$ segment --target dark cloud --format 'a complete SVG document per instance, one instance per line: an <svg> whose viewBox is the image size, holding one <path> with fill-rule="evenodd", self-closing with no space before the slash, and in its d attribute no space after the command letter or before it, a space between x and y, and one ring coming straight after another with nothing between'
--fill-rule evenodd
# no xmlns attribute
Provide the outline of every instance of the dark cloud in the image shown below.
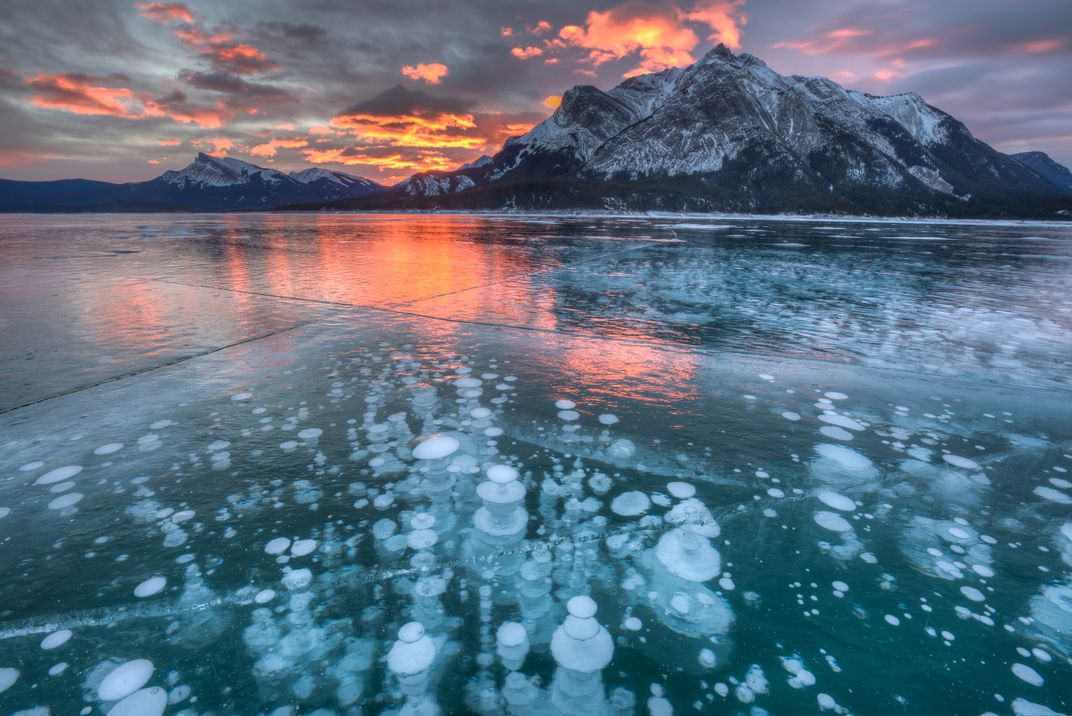
<svg viewBox="0 0 1072 716"><path fill-rule="evenodd" d="M396 85L366 100L356 103L339 113L341 115L353 115L364 114L382 116L415 115L433 113L463 114L471 112L474 106L473 102L459 97L437 96L421 90L410 90L401 85Z"/></svg>

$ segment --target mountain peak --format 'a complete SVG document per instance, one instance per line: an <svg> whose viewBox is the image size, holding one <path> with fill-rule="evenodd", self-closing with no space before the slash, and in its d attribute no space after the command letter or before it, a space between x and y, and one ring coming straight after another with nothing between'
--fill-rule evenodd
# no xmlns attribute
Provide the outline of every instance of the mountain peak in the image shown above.
<svg viewBox="0 0 1072 716"><path fill-rule="evenodd" d="M736 59L734 54L724 43L720 42L718 44L706 53L701 59L702 62L706 62L717 59L728 60Z"/></svg>

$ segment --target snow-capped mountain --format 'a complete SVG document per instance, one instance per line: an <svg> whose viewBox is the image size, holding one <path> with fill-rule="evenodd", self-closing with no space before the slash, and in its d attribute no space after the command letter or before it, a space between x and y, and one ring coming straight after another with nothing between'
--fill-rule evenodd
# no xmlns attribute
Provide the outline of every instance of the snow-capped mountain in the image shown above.
<svg viewBox="0 0 1072 716"><path fill-rule="evenodd" d="M1045 153L1040 151L1017 153L1010 156L1067 192L1072 193L1072 171L1055 161Z"/></svg>
<svg viewBox="0 0 1072 716"><path fill-rule="evenodd" d="M977 140L961 122L912 93L882 97L848 90L825 77L782 76L751 54L735 55L721 44L691 66L630 78L606 93L589 85L567 90L554 114L524 135L509 139L498 154L453 171L418 174L398 186L392 194L417 198L466 194L441 205L549 206L562 202L618 208L761 210L836 210L890 213L945 213L1031 201L1057 201L1063 193L1035 167L1023 164ZM388 195L375 199L382 206Z"/></svg>
<svg viewBox="0 0 1072 716"><path fill-rule="evenodd" d="M302 202L325 202L358 197L381 191L383 187L373 181L340 172L317 168L312 168L290 174L227 157L215 157L201 152L187 167L176 171L167 171L151 181L120 184L79 180L64 180L49 182L23 182L0 180L0 210L89 211L133 211L270 209L280 205Z"/></svg>

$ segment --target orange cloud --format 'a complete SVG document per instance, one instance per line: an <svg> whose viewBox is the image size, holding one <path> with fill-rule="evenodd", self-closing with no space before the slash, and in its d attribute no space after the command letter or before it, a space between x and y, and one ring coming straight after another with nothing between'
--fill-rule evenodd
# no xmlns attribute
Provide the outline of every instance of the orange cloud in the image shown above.
<svg viewBox="0 0 1072 716"><path fill-rule="evenodd" d="M362 165L389 170L433 171L444 171L454 168L455 162L438 152L425 152L409 157L397 152L384 154L355 150L351 148L321 150L311 149L302 152L308 162L315 164L340 164L349 166Z"/></svg>
<svg viewBox="0 0 1072 716"><path fill-rule="evenodd" d="M249 151L250 155L265 157L272 157L276 156L278 150L282 148L300 148L308 146L308 141L299 137L291 138L275 138L265 143L254 146Z"/></svg>
<svg viewBox="0 0 1072 716"><path fill-rule="evenodd" d="M165 139L159 141L158 144L160 146L179 146L183 143L179 140L175 139Z"/></svg>
<svg viewBox="0 0 1072 716"><path fill-rule="evenodd" d="M436 85L441 83L443 78L448 75L448 68L445 64L439 63L433 63L427 64L419 63L415 66L408 65L401 68L401 73L405 76L415 81L423 81L427 84L432 85Z"/></svg>
<svg viewBox="0 0 1072 716"><path fill-rule="evenodd" d="M552 27L550 23L545 20L541 20L532 28L531 32L535 34L542 34L551 31Z"/></svg>
<svg viewBox="0 0 1072 716"><path fill-rule="evenodd" d="M747 16L743 11L744 0L699 0L691 11L684 13L683 19L707 25L712 31L707 38L714 42L721 42L731 48L736 49L740 48L741 32L741 27L747 23Z"/></svg>
<svg viewBox="0 0 1072 716"><path fill-rule="evenodd" d="M500 29L500 32L503 37L510 37L514 35L514 31L512 27L505 26Z"/></svg>
<svg viewBox="0 0 1072 716"><path fill-rule="evenodd" d="M560 105L562 100L561 96L554 95L550 95L544 99L542 104L546 107L552 109L557 109Z"/></svg>
<svg viewBox="0 0 1072 716"><path fill-rule="evenodd" d="M84 115L104 115L132 119L141 119L149 115L150 110L135 95L128 87L107 87L97 83L108 81L79 73L57 73L53 74L41 74L24 79L25 83L38 92L28 101L35 106Z"/></svg>
<svg viewBox="0 0 1072 716"><path fill-rule="evenodd" d="M748 21L743 11L744 0L697 0L690 9L632 0L609 10L588 12L584 25L567 25L560 29L557 40L547 43L549 47L567 46L587 50L586 60L596 66L635 54L640 56L640 64L626 73L625 77L691 64L694 60L693 53L700 40L693 26L702 25L711 30L707 38L735 48L740 46L741 27Z"/></svg>
<svg viewBox="0 0 1072 716"><path fill-rule="evenodd" d="M516 47L512 48L511 53L513 56L521 60L526 60L543 55L544 54L544 50L536 46L528 46L526 47Z"/></svg>
<svg viewBox="0 0 1072 716"><path fill-rule="evenodd" d="M470 134L464 130L475 129L476 125L472 115L441 112L423 114L376 115L362 113L336 116L331 122L332 126L353 131L358 138L367 143L398 147L429 148L478 148L486 142L483 137Z"/></svg>
<svg viewBox="0 0 1072 716"><path fill-rule="evenodd" d="M227 156L229 150L233 149L235 145L232 140L226 137L218 136L216 137L209 137L191 142L195 147L205 147L211 144L211 150L206 153L215 156Z"/></svg>
<svg viewBox="0 0 1072 716"><path fill-rule="evenodd" d="M180 3L143 3L138 5L142 15L147 18L163 24L172 26L174 35L185 45L210 60L216 67L237 74L257 74L277 68L278 64L268 59L261 50L247 43L236 41L230 32L221 31L213 32L206 29L198 18Z"/></svg>
<svg viewBox="0 0 1072 716"><path fill-rule="evenodd" d="M163 23L175 21L181 21L191 25L194 21L193 13L182 3L165 3L161 2L147 3L143 2L135 4L142 16Z"/></svg>

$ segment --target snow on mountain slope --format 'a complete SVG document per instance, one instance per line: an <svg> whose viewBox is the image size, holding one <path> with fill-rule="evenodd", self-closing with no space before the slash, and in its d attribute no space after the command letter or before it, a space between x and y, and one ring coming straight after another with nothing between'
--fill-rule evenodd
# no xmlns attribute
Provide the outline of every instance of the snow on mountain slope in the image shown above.
<svg viewBox="0 0 1072 716"><path fill-rule="evenodd" d="M974 138L964 125L913 93L881 97L848 90L828 78L780 75L752 54L736 55L720 44L691 66L630 78L606 93L592 86L579 86L567 91L555 113L525 134L508 140L491 161L468 165L457 171L417 175L401 185L408 196L439 196L486 184L560 177L586 181L699 182L704 191L735 195L748 206L759 205L770 192L828 197L832 195L866 203L873 192L883 193L885 202L967 202L972 196L1053 195L1053 187L1032 171Z"/></svg>

